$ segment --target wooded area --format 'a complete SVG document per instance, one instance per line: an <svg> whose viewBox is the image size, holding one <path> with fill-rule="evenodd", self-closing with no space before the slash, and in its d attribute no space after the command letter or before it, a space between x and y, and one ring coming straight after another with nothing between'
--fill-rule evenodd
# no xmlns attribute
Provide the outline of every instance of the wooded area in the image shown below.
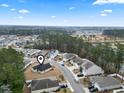
<svg viewBox="0 0 124 93"><path fill-rule="evenodd" d="M15 51L15 50L11 48L7 49L3 48L1 49L0 50L0 86L4 84L5 85L9 84L10 85L10 89L12 92L13 93L22 93L23 91L24 82L23 67L24 67L23 62L23 54Z"/></svg>
<svg viewBox="0 0 124 93"><path fill-rule="evenodd" d="M124 38L124 29L120 29L122 30L105 30L103 33L103 35L111 36L116 37Z"/></svg>
<svg viewBox="0 0 124 93"><path fill-rule="evenodd" d="M0 35L37 35L41 34L45 32L46 33L47 32L51 33L55 32L53 33L57 32L55 33L61 32L65 33L63 32L67 33L65 29L60 27L44 27L46 26L42 27L43 26L39 27L41 26L0 26Z"/></svg>
<svg viewBox="0 0 124 93"><path fill-rule="evenodd" d="M124 45L122 45L116 42L116 47L117 47L116 49L112 48L111 44L110 43L106 43L92 44L84 42L83 43L83 39L69 36L68 34L61 34L63 33L59 34L60 33L54 34L45 33L39 36L39 40L34 44L34 48L41 49L56 49L62 52L65 52L74 53L78 55L82 58L86 58L94 62L105 70L106 73L112 73L119 72L119 71L124 60Z"/></svg>

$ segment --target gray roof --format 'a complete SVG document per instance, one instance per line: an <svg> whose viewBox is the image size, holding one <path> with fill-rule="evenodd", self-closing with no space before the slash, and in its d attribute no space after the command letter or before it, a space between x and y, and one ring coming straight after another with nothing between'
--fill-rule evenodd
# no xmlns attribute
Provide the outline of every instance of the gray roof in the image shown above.
<svg viewBox="0 0 124 93"><path fill-rule="evenodd" d="M47 50L42 50L40 54L46 56L47 55L49 51Z"/></svg>
<svg viewBox="0 0 124 93"><path fill-rule="evenodd" d="M41 51L34 54L36 56L41 55L45 56L50 52L47 50L41 50Z"/></svg>
<svg viewBox="0 0 124 93"><path fill-rule="evenodd" d="M96 65L94 63L87 59L83 59L77 56L73 57L71 60L75 63L76 63L80 66L81 66L86 69L88 69L94 65Z"/></svg>
<svg viewBox="0 0 124 93"><path fill-rule="evenodd" d="M96 65L94 63L88 60L86 61L84 61L83 66L84 67L86 68L84 69L88 69L94 65Z"/></svg>
<svg viewBox="0 0 124 93"><path fill-rule="evenodd" d="M43 71L48 69L52 67L50 64L51 63L47 63L45 64L41 64L43 65L39 64L33 67L33 69L39 71Z"/></svg>
<svg viewBox="0 0 124 93"><path fill-rule="evenodd" d="M94 76L90 78L90 81L93 83L97 83L98 84L100 88L109 87L119 85L121 86L121 81L118 80L113 77L109 76L105 77L99 76Z"/></svg>
<svg viewBox="0 0 124 93"><path fill-rule="evenodd" d="M64 53L63 56L63 58L68 59L70 59L76 56L75 54L71 53Z"/></svg>
<svg viewBox="0 0 124 93"><path fill-rule="evenodd" d="M31 89L32 91L44 89L56 87L60 86L59 85L59 84L57 80L47 79L44 79L40 80L32 80L31 85Z"/></svg>
<svg viewBox="0 0 124 93"><path fill-rule="evenodd" d="M82 65L80 64L84 63L83 59L77 56L76 55L73 59L72 57L73 62L79 64L77 65Z"/></svg>

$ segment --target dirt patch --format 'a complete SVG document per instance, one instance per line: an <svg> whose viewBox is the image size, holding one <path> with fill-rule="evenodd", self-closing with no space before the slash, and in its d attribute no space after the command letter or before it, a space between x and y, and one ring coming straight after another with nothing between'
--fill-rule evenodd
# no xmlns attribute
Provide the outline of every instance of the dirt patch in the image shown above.
<svg viewBox="0 0 124 93"><path fill-rule="evenodd" d="M24 92L22 93L31 93L31 89L27 87L26 83L24 86Z"/></svg>
<svg viewBox="0 0 124 93"><path fill-rule="evenodd" d="M88 87L90 83L89 78L82 78L84 79L80 79L80 83L83 85L85 86L83 87Z"/></svg>
<svg viewBox="0 0 124 93"><path fill-rule="evenodd" d="M34 80L34 79L46 78L46 77L53 77L53 76L56 77L57 79L60 80L60 76L62 76L62 73L57 68L53 67L53 69L47 72L41 74L41 73L38 73L38 72L32 72L32 70L31 70L33 66L37 65L36 63L31 65L24 71L25 78L26 80ZM65 82L65 80L64 79L61 80L61 82ZM62 81L63 80L63 81Z"/></svg>
<svg viewBox="0 0 124 93"><path fill-rule="evenodd" d="M69 88L65 88L67 89L62 89L59 91L55 93L72 93Z"/></svg>

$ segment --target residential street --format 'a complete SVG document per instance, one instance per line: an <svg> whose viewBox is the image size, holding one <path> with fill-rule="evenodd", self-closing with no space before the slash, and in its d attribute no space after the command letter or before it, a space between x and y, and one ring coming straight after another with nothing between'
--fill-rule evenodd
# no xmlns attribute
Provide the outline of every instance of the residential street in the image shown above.
<svg viewBox="0 0 124 93"><path fill-rule="evenodd" d="M64 66L63 66L60 64L56 62L52 61L49 62L54 65L56 67L60 69L64 76L68 81L71 85L72 89L73 87L74 93L84 93L86 92L82 89L82 85L80 83L76 82L72 73Z"/></svg>

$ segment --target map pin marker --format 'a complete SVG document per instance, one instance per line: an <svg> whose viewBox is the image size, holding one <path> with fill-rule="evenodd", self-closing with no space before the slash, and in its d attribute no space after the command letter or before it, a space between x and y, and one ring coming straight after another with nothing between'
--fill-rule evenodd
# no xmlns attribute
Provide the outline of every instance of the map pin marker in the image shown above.
<svg viewBox="0 0 124 93"><path fill-rule="evenodd" d="M45 57L43 55L39 55L37 58L37 61L40 62L38 63L42 65L45 59Z"/></svg>

